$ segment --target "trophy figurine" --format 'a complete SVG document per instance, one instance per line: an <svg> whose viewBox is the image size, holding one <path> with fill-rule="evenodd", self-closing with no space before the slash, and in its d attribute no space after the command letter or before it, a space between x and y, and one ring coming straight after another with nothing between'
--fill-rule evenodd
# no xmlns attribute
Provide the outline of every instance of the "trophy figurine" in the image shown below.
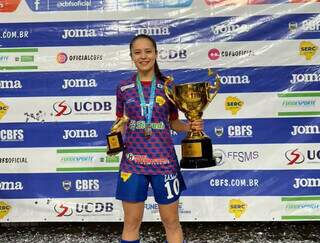
<svg viewBox="0 0 320 243"><path fill-rule="evenodd" d="M164 87L165 94L171 102L177 106L177 108L183 112L189 121L194 121L202 118L203 111L214 98L216 95L220 87L220 77L215 73L215 81L213 85L208 82L194 82L176 85L173 85L171 90L168 85L174 80L172 78L168 78L165 82ZM217 165L213 156L211 139L202 131L198 131L190 130L187 134L186 138L183 139L181 143L182 151L182 159L180 163L181 168L203 168ZM212 76L213 72L209 68L208 72L208 76ZM213 93L209 92L213 90Z"/></svg>
<svg viewBox="0 0 320 243"><path fill-rule="evenodd" d="M110 155L114 155L122 151L123 151L124 147L121 131L120 133L119 128L129 121L128 117L124 116L122 117L117 119L114 123L111 128L111 132L106 136L107 138L107 154Z"/></svg>

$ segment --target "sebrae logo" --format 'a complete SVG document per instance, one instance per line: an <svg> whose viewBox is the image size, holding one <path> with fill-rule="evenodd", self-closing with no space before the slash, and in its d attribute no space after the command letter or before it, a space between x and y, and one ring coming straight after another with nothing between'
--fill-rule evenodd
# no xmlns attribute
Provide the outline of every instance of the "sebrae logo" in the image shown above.
<svg viewBox="0 0 320 243"><path fill-rule="evenodd" d="M4 103L0 101L0 120L5 116L9 108L9 106L8 106Z"/></svg>
<svg viewBox="0 0 320 243"><path fill-rule="evenodd" d="M0 12L14 12L16 10L19 5L21 1L22 0L0 0Z"/></svg>
<svg viewBox="0 0 320 243"><path fill-rule="evenodd" d="M7 215L8 215L11 209L11 206L5 202L4 201L0 201L0 219L2 219Z"/></svg>
<svg viewBox="0 0 320 243"><path fill-rule="evenodd" d="M236 115L238 112L242 107L244 103L244 102L236 97L230 96L226 98L225 103L225 108L228 112L228 110L232 112L231 113L232 115Z"/></svg>
<svg viewBox="0 0 320 243"><path fill-rule="evenodd" d="M247 204L243 202L239 199L231 199L229 202L229 213L233 214L234 215L236 219L240 218L245 212L247 208Z"/></svg>
<svg viewBox="0 0 320 243"><path fill-rule="evenodd" d="M299 55L304 56L306 60L312 60L312 59L317 52L318 50L318 46L314 45L311 41L302 41L301 43L300 41L299 51Z"/></svg>

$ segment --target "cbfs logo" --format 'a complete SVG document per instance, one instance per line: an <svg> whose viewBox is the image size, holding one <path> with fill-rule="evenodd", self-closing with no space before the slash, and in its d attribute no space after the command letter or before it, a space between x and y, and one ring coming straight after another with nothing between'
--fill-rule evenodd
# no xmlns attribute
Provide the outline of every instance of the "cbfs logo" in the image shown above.
<svg viewBox="0 0 320 243"><path fill-rule="evenodd" d="M65 79L63 80L62 89L77 88L94 88L98 87L98 85L95 79ZM65 102L64 100L63 102Z"/></svg>
<svg viewBox="0 0 320 243"><path fill-rule="evenodd" d="M225 101L225 110L230 111L232 115L236 115L241 108L243 107L244 103L243 101L236 97L232 96L228 96Z"/></svg>
<svg viewBox="0 0 320 243"><path fill-rule="evenodd" d="M228 137L233 138L243 138L252 137L253 135L253 129L251 125L231 125L229 126L228 127Z"/></svg>
<svg viewBox="0 0 320 243"><path fill-rule="evenodd" d="M56 60L59 64L63 64L67 62L68 58L67 54L62 52L61 52L57 54Z"/></svg>
<svg viewBox="0 0 320 243"><path fill-rule="evenodd" d="M24 140L24 131L21 129L1 129L0 132L0 141L11 142L23 142Z"/></svg>
<svg viewBox="0 0 320 243"><path fill-rule="evenodd" d="M75 130L64 130L64 135L61 137L65 140L74 139L81 139L94 138L98 138L98 134L96 130L95 129L91 129L91 130L86 129L80 130L82 129L77 129Z"/></svg>
<svg viewBox="0 0 320 243"><path fill-rule="evenodd" d="M318 50L318 46L317 46L310 41L302 41L301 43L300 41L299 51L299 55L304 56L306 60L312 60L314 56L317 52Z"/></svg>
<svg viewBox="0 0 320 243"><path fill-rule="evenodd" d="M159 49L158 56L159 60L162 61L173 62L186 61L188 57L186 49L161 49L160 51Z"/></svg>
<svg viewBox="0 0 320 243"><path fill-rule="evenodd" d="M99 191L100 189L100 181L97 179L79 179L75 181L75 185L76 191L82 192L93 191Z"/></svg>

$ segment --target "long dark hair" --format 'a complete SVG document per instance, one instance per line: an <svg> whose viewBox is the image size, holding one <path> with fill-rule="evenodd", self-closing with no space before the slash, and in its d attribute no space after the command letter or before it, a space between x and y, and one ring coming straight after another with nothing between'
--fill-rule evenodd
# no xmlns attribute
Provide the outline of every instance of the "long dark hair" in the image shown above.
<svg viewBox="0 0 320 243"><path fill-rule="evenodd" d="M157 46L156 42L151 36L143 34L139 34L132 39L130 43L130 55L132 58L132 48L135 41L139 39L148 39L152 44L154 48L156 53L158 53ZM165 81L166 77L162 74L158 65L157 60L155 60L154 68L155 74L157 79L164 81Z"/></svg>

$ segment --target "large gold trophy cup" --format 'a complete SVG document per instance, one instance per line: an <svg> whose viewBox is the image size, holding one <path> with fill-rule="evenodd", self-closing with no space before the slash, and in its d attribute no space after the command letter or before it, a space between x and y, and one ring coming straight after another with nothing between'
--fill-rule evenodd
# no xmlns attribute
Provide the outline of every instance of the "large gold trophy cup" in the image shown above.
<svg viewBox="0 0 320 243"><path fill-rule="evenodd" d="M220 79L218 74L214 74L215 78L214 86L209 83L211 82L196 82L174 85L172 89L169 88L169 84L173 81L172 77L167 79L164 86L165 93L169 100L175 104L179 110L181 110L189 121L193 121L201 119L204 110L212 101L216 95L220 87ZM211 139L202 131L198 131L190 130L187 134L186 138L183 139L181 143L182 149L182 159L180 163L181 168L202 168L214 166L216 165L215 159L213 158L212 145ZM211 76L213 75L212 71L209 69L208 75ZM213 90L213 93L209 92Z"/></svg>

